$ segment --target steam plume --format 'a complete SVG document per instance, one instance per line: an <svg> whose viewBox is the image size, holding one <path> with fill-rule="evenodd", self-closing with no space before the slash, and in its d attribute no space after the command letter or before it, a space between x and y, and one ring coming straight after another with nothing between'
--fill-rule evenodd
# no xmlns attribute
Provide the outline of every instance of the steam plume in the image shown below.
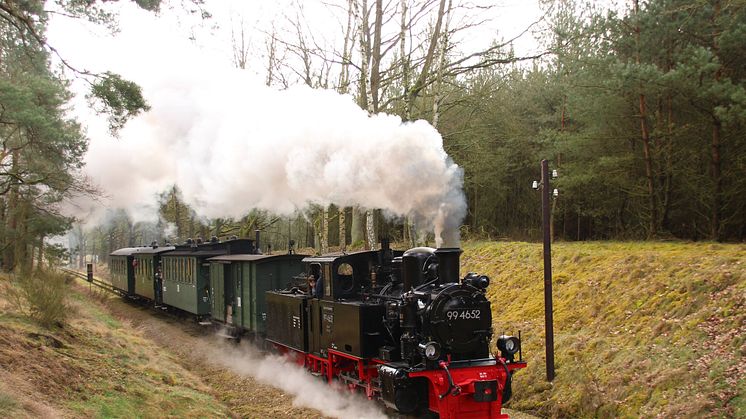
<svg viewBox="0 0 746 419"><path fill-rule="evenodd" d="M264 355L250 345L243 344L239 347L232 347L222 344L208 350L207 358L239 375L253 377L259 381L278 388L293 397L293 405L317 409L326 416L338 418L382 419L387 417L375 404L360 396L335 389L309 374L304 370L281 357L273 355Z"/></svg>
<svg viewBox="0 0 746 419"><path fill-rule="evenodd" d="M130 122L121 133L121 140L99 137L95 128L90 130L93 138L87 159L87 173L104 188L111 199L109 204L143 212L158 193L175 184L181 188L185 199L200 215L210 217L237 217L254 207L282 214L290 214L311 204L382 208L387 215L412 218L418 230L435 232L437 245L458 246L458 228L466 212L462 183L462 171L445 153L441 135L425 121L403 123L399 117L382 114L371 116L355 104L352 98L333 91L294 87L281 91L266 87L248 72L215 64L214 59L166 34L149 32L150 25L138 24L137 31L127 30L127 24L116 39L102 45L101 51L115 51L106 64L140 84L152 108L150 112Z"/></svg>
<svg viewBox="0 0 746 419"><path fill-rule="evenodd" d="M92 143L89 166L113 195L122 190L132 202L152 201L153 194L171 184L180 185L186 201L202 215L209 217L239 217L252 207L288 214L312 204L381 208L394 215L412 217L419 228L434 231L440 246L442 239L452 239L447 245L457 245L457 231L465 212L461 169L445 154L440 134L424 120L404 124L398 117L382 114L370 116L348 97L333 92L300 87L278 91L253 83L239 72L228 71L217 78L213 72L200 77L177 75L147 88L152 111L133 122L122 132L123 140Z"/></svg>

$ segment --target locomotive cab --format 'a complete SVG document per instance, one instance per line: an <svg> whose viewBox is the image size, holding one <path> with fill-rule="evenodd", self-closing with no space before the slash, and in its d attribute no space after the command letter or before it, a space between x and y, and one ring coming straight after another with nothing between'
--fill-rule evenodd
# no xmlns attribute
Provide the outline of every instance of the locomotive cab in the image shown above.
<svg viewBox="0 0 746 419"><path fill-rule="evenodd" d="M321 281L323 288L322 299L329 301L351 299L359 297L362 288L370 283L370 273L378 251L365 251L346 254L342 253L334 253L326 255L303 258L303 262L308 265L308 275L314 275L317 281Z"/></svg>

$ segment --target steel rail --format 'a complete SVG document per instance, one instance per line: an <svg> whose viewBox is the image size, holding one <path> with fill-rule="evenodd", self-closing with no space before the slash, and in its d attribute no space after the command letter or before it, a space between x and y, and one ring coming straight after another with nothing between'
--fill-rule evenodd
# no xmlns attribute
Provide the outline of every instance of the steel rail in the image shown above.
<svg viewBox="0 0 746 419"><path fill-rule="evenodd" d="M60 268L60 270L66 273L73 275L79 279L81 279L86 282L113 293L119 295L119 292L114 288L112 284L101 280L94 277L92 281L88 281L87 274L79 271L67 268Z"/></svg>

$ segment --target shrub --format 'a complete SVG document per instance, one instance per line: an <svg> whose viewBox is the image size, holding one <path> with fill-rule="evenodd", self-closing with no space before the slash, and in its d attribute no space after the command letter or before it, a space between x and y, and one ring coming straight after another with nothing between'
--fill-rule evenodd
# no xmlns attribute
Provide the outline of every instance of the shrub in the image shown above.
<svg viewBox="0 0 746 419"><path fill-rule="evenodd" d="M60 326L64 324L68 310L66 299L67 295L67 286L69 279L66 275L51 271L40 271L33 274L22 274L18 276L14 284L6 284L4 290L8 300L18 311L35 319L44 327Z"/></svg>

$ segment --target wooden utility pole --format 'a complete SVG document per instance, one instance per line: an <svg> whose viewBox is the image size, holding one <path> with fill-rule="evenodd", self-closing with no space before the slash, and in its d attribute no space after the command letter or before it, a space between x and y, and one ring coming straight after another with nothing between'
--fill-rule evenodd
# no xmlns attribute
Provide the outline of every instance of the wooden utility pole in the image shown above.
<svg viewBox="0 0 746 419"><path fill-rule="evenodd" d="M553 316L552 285L550 215L550 195L551 191L550 184L550 176L548 166L548 161L545 159L541 161L541 183L543 226L543 246L544 268L544 288L545 310L545 326L546 368L547 380L552 382L555 376L554 359Z"/></svg>

